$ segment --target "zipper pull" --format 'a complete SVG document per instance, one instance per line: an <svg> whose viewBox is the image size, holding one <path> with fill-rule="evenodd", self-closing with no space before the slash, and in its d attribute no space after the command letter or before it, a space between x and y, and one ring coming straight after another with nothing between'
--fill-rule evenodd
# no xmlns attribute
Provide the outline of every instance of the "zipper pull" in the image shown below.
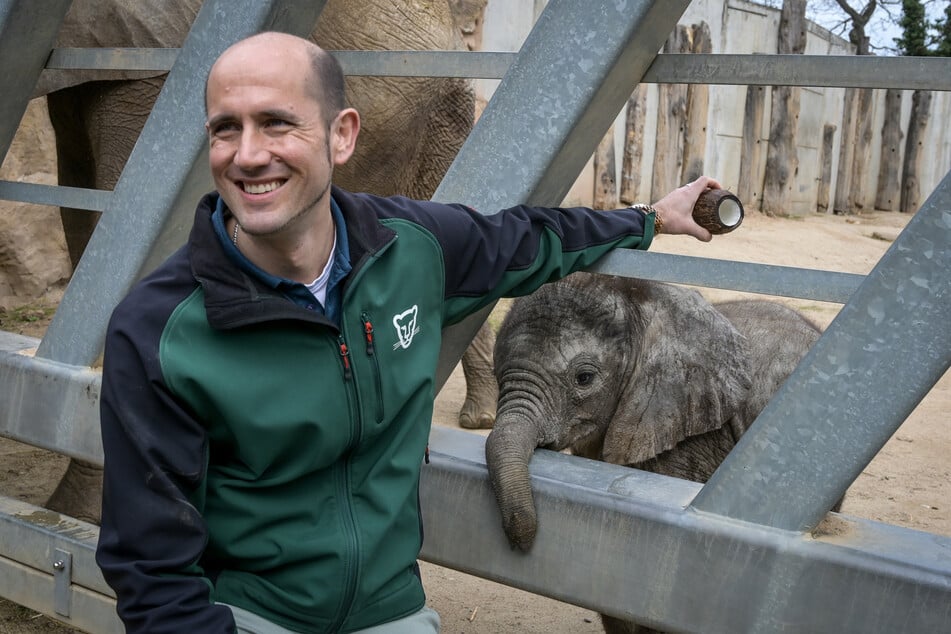
<svg viewBox="0 0 951 634"><path fill-rule="evenodd" d="M343 335L339 335L338 339L340 354L341 355L344 368L344 376L346 380L350 379L352 375L350 364L349 349L344 340Z"/></svg>
<svg viewBox="0 0 951 634"><path fill-rule="evenodd" d="M373 327L367 314L363 313L362 317L364 324L368 356L373 356L374 354Z"/></svg>

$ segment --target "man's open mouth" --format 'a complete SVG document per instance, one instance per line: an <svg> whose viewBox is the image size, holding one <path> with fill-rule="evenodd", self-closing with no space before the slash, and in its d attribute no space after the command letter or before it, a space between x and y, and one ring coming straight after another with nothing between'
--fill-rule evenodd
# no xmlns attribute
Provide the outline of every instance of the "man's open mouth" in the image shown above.
<svg viewBox="0 0 951 634"><path fill-rule="evenodd" d="M241 182L241 186L244 192L250 194L262 194L270 192L280 187L284 181L273 181L265 183L255 183Z"/></svg>

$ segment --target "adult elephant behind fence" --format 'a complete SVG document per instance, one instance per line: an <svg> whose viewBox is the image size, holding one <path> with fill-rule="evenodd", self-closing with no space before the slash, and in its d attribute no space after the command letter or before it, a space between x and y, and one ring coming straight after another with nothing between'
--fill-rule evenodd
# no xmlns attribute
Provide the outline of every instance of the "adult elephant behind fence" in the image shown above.
<svg viewBox="0 0 951 634"><path fill-rule="evenodd" d="M401 194L417 198L430 198L473 125L474 95L469 83L455 78L360 78L349 79L348 100L362 114L362 130L356 154L333 177L343 188L385 195ZM112 190L162 87L165 75L111 70L109 74L59 73L46 71L37 92L47 95L50 117L56 136L59 185ZM325 49L425 49L442 50L465 49L450 8L472 11L472 3L441 1L412 4L395 0L328 0L312 36ZM180 47L200 7L201 1L74 0L57 39L57 47ZM470 387L460 420L467 426L492 424L497 394L491 368L491 332L484 326L464 360ZM48 503L49 508L82 519L99 522L101 474L97 467L72 459L62 480ZM99 218L96 212L64 208L60 210L71 261L75 268Z"/></svg>

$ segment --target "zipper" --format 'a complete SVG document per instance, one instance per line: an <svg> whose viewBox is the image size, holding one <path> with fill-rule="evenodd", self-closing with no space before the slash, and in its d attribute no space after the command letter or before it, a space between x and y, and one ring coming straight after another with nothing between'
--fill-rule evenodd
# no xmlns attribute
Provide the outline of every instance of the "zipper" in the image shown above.
<svg viewBox="0 0 951 634"><path fill-rule="evenodd" d="M338 335L338 347L342 362L344 374L344 379L348 381L352 379L352 371L350 361L350 352L342 333Z"/></svg>
<svg viewBox="0 0 951 634"><path fill-rule="evenodd" d="M340 518L343 525L343 534L346 540L347 552L341 583L342 590L338 610L331 628L333 632L338 631L349 616L357 590L358 571L360 558L360 545L351 497L350 466L352 454L335 469L335 475L337 494L344 502L341 506Z"/></svg>
<svg viewBox="0 0 951 634"><path fill-rule="evenodd" d="M365 311L361 313L361 318L364 328L364 334L366 346L366 354L372 361L377 406L376 410L375 423L380 424L384 419L384 403L382 385L382 374L380 368L378 355L376 353L374 333L374 329L369 314Z"/></svg>
<svg viewBox="0 0 951 634"><path fill-rule="evenodd" d="M337 346L342 366L350 420L353 421L350 448L345 459L341 460L334 470L336 494L341 509L340 518L343 537L346 542L344 558L344 567L340 581L341 594L337 614L332 625L331 631L338 631L349 615L357 592L360 561L360 542L352 498L351 465L354 453L359 445L362 434L362 426L359 402L359 391L353 377L353 370L351 364L351 353L342 330L337 336Z"/></svg>

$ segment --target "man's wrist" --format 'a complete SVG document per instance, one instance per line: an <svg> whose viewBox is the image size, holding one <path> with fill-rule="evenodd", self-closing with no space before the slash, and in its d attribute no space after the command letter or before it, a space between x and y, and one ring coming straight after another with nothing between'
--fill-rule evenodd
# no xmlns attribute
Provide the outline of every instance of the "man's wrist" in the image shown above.
<svg viewBox="0 0 951 634"><path fill-rule="evenodd" d="M654 233L658 234L662 233L663 227L663 221L661 216L658 212L656 208L649 204L639 203L630 206L629 208L641 211L645 214L645 218L651 214L654 214Z"/></svg>

